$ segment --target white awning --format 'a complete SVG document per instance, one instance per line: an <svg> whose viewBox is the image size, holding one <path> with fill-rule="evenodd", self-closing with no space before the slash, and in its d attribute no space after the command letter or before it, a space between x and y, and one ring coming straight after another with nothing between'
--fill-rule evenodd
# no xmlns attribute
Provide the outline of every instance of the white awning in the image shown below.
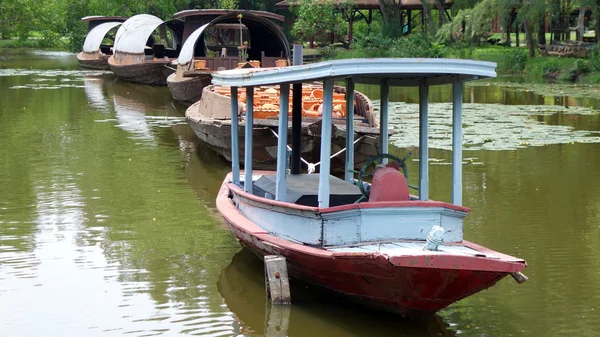
<svg viewBox="0 0 600 337"><path fill-rule="evenodd" d="M123 23L116 34L114 49L117 52L136 54L143 54L145 49L146 45L148 39L156 28L161 25L164 21L155 16L147 14L140 14L130 18Z"/></svg>
<svg viewBox="0 0 600 337"><path fill-rule="evenodd" d="M108 32L113 28L118 26L122 24L121 22L107 22L100 24L89 31L84 42L83 47L83 52L89 53L93 53L98 51L101 45L102 41Z"/></svg>
<svg viewBox="0 0 600 337"><path fill-rule="evenodd" d="M211 25L211 22L202 26L197 29L188 37L184 43L177 60L178 64L182 65L187 64L193 60L194 56L194 52L196 44L198 39L203 33L205 29Z"/></svg>

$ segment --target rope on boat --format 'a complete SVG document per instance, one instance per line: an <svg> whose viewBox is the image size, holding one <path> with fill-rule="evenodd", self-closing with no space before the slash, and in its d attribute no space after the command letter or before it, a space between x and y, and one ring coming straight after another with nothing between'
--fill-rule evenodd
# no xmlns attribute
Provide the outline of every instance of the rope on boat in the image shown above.
<svg viewBox="0 0 600 337"><path fill-rule="evenodd" d="M316 172L316 168L322 163L320 162L316 163L310 163L306 160L304 158L300 157L301 160L307 167L308 174L312 174ZM344 148L339 151L331 156L330 155L330 159L332 159L344 152L346 151L346 148ZM279 135L271 128L265 128L271 131L275 137L279 139ZM361 140L367 136L365 134L357 139L353 142L354 145ZM291 147L288 145L286 145L288 150L292 151Z"/></svg>

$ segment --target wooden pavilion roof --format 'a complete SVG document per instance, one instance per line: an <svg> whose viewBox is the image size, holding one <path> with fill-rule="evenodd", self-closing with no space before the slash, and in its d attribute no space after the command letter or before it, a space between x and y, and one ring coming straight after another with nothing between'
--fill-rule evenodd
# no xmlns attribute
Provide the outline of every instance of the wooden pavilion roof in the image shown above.
<svg viewBox="0 0 600 337"><path fill-rule="evenodd" d="M343 5L350 4L353 8L358 9L380 9L380 4L379 0L330 0L339 5ZM400 0L402 4L402 8L405 9L419 10L422 9L422 5L421 0ZM290 7L290 5L296 2L300 2L303 0L284 0L276 4L276 7L283 9L286 9ZM444 8L451 8L454 4L454 0L440 0ZM433 6L434 0L428 0Z"/></svg>

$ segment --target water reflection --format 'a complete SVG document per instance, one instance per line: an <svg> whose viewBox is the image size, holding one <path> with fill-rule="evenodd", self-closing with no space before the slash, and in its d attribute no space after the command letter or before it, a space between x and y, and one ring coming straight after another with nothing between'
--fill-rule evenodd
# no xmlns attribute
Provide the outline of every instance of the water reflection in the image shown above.
<svg viewBox="0 0 600 337"><path fill-rule="evenodd" d="M99 111L106 112L110 104L104 92L103 86L105 81L101 78L95 77L84 77L84 88L86 96L91 107Z"/></svg>
<svg viewBox="0 0 600 337"><path fill-rule="evenodd" d="M248 251L242 248L233 258L231 262L222 272L217 283L219 292L230 310L234 313L237 320L236 333L251 336L367 336L456 336L455 332L438 316L409 320L379 312L370 311L308 285L296 282L291 283L292 305L288 311L265 301L264 274L262 262ZM287 332L280 330L287 327Z"/></svg>
<svg viewBox="0 0 600 337"><path fill-rule="evenodd" d="M126 84L106 74L92 75L72 68L76 58L29 54L9 57L0 67L26 70L0 72L0 150L0 318L0 329L5 336L39 336L48 334L98 336L126 334L136 336L185 334L234 336L239 334L257 336L285 332L291 336L510 336L595 336L600 327L597 315L600 294L595 290L600 282L600 180L595 179L600 162L599 144L565 143L503 151L472 150L464 157L464 204L474 209L465 222L466 239L528 260L528 282L518 287L508 278L487 291L461 301L426 320L411 321L368 311L304 285L293 283L293 303L288 312L276 310L265 302L262 264L234 241L214 208L214 199L229 165L197 140L183 118L183 109L173 104L167 89ZM600 131L600 117L589 108L589 101L522 93L493 86L465 90L465 102L518 104L509 110L514 112L525 104L535 104L518 113L518 122L543 123L549 130ZM432 148L430 172L431 198L450 201L451 152ZM418 177L418 152L415 147L391 148L394 154L414 153L409 165L413 184ZM67 85L57 90L7 89L28 84ZM478 105L484 117L507 113L488 105ZM130 117L143 128L118 128ZM438 100L450 98L442 88L431 96ZM398 123L411 125L413 116L404 113ZM435 121L432 129L441 129L445 121ZM406 102L416 98L415 94L403 93ZM364 89L378 96L377 86ZM492 134L498 124L486 124ZM127 116L119 122L118 117L122 111ZM588 107L572 109L573 103ZM412 129L403 134L409 140Z"/></svg>

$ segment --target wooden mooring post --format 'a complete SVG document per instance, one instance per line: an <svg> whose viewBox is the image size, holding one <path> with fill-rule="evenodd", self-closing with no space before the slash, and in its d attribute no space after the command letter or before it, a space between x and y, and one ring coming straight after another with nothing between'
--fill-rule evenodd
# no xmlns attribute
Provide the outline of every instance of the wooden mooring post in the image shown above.
<svg viewBox="0 0 600 337"><path fill-rule="evenodd" d="M276 255L268 255L264 257L265 273L265 281L267 297L272 304L287 304L291 303L291 298L288 275L287 269L287 265L285 257Z"/></svg>

